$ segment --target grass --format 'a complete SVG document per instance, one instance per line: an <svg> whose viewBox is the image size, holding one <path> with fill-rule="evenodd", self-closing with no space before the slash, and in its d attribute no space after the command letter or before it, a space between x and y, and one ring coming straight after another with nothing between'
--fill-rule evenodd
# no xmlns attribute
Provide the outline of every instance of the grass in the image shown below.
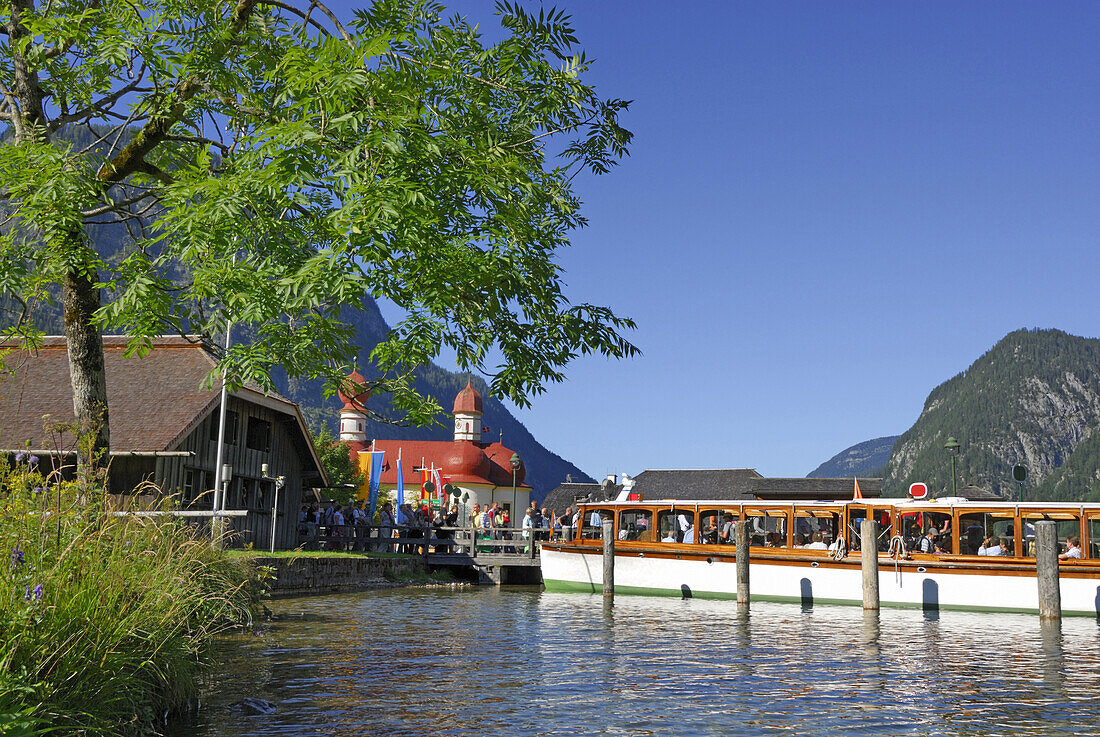
<svg viewBox="0 0 1100 737"><path fill-rule="evenodd" d="M103 487L87 481L73 482L45 479L28 459L18 459L13 468L0 462L0 734L64 733L69 734L133 734L145 732L168 711L183 704L195 693L197 676L208 663L212 638L232 626L250 624L259 602L261 583L249 560L215 551L182 521L168 517L147 518L119 517L108 514Z"/></svg>

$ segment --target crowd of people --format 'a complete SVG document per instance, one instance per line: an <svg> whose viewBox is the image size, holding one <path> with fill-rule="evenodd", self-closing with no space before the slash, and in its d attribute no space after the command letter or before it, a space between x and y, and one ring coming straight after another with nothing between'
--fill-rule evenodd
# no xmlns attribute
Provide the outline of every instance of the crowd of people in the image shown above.
<svg viewBox="0 0 1100 737"><path fill-rule="evenodd" d="M461 516L457 505L445 506L433 513L425 506L404 503L396 507L390 502L383 503L372 522L363 499L346 504L330 502L326 505L311 504L303 505L299 517L299 534L301 542L308 548L331 550L369 550L385 552L414 553L423 552L424 543L416 542L430 534L432 551L443 552L454 548L454 531L459 526ZM519 523L514 526L508 509L497 502L484 506L476 503L462 523L473 530L477 540L513 540L517 528L525 551L533 540L547 540L560 536L563 520L576 524L572 509L567 510L567 515L559 517L532 501ZM518 548L514 546L495 546L496 552L516 552Z"/></svg>

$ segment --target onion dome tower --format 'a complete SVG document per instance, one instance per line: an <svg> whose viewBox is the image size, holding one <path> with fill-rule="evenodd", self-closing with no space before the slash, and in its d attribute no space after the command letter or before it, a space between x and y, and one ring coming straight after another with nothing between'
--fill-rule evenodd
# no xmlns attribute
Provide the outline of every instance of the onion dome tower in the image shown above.
<svg viewBox="0 0 1100 737"><path fill-rule="evenodd" d="M455 425L454 440L458 441L462 440L478 443L482 440L482 398L469 381L467 386L457 395L454 406Z"/></svg>
<svg viewBox="0 0 1100 737"><path fill-rule="evenodd" d="M350 395L341 388L338 392L338 398L344 403L340 411L340 440L355 444L366 444L366 428L367 414L365 405L370 396L370 391L363 388L366 383L365 378L357 371L353 371L347 378L347 384Z"/></svg>

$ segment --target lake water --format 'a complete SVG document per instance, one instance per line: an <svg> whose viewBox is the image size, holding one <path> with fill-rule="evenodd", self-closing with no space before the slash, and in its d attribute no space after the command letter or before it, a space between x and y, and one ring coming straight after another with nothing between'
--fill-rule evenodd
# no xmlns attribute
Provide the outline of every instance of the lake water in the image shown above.
<svg viewBox="0 0 1100 737"><path fill-rule="evenodd" d="M884 610L867 616L860 608L754 603L747 614L739 613L736 603L620 596L608 607L600 595L550 594L522 588L390 589L347 595L278 600L270 603L279 620L264 624L262 632L228 638L220 655L222 664L206 683L201 712L192 722L172 725L171 735L545 735L912 734L917 735L1100 734L1100 625L1093 619L1068 619L1048 627L1032 616ZM274 714L246 716L233 703L244 697L262 698L278 705Z"/></svg>

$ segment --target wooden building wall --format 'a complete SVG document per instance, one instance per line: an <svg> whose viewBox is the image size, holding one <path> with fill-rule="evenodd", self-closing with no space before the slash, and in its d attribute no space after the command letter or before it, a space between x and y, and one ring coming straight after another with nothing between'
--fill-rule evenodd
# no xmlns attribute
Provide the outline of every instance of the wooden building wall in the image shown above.
<svg viewBox="0 0 1100 737"><path fill-rule="evenodd" d="M238 413L236 426L226 445L223 462L232 466L232 478L228 488L227 509L249 509L248 517L232 519L236 546L251 543L258 549L268 549L271 539L271 513L275 482L263 478L261 464L268 463L270 476L286 476L286 486L279 491L275 544L277 549L294 548L298 543L298 515L306 480L312 480L315 474L306 439L301 436L296 417L230 396L227 410ZM220 413L216 409L172 449L194 453L192 457L162 457L157 459L156 475L166 493L178 493L189 508L212 509L217 449L217 430ZM271 423L268 450L249 448L247 443L249 422L254 419Z"/></svg>

